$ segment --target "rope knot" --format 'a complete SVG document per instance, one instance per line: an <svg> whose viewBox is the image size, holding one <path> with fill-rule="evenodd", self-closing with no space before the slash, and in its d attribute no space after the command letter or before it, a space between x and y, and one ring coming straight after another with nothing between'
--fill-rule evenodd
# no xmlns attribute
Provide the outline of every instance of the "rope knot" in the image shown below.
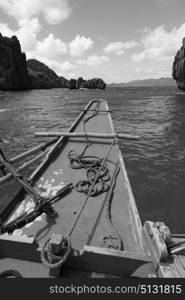
<svg viewBox="0 0 185 300"><path fill-rule="evenodd" d="M51 239L47 240L41 250L41 259L42 263L52 269L61 267L65 262L69 256L71 251L71 242L69 238L67 237L63 237L62 235L58 234L53 234Z"/></svg>

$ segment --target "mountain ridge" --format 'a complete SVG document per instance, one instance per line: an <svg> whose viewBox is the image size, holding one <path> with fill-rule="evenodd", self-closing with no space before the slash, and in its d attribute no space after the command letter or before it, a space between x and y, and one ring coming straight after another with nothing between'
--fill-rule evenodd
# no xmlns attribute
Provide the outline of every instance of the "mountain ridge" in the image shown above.
<svg viewBox="0 0 185 300"><path fill-rule="evenodd" d="M133 80L128 82L120 83L112 83L107 85L110 87L134 87L151 86L176 86L176 81L169 77L162 77L160 78L156 78L158 79L153 78L149 79L143 79Z"/></svg>

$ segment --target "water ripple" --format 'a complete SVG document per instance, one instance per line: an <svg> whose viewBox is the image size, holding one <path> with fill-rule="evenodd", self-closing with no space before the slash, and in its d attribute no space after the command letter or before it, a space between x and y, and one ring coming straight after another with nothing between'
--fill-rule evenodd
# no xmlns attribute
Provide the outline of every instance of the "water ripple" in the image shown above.
<svg viewBox="0 0 185 300"><path fill-rule="evenodd" d="M11 142L11 146L4 145L4 149L9 157L13 156L35 145L39 142L34 136L34 131L67 130L79 113L82 108L92 99L103 98L107 100L112 111L112 116L116 130L122 132L140 135L141 137L140 141L120 141L120 145L125 161L132 187L142 220L154 220L158 221L163 220L175 231L179 231L184 232L185 222L184 214L185 208L185 203L184 199L185 193L185 103L185 93L180 93L174 88L153 88L111 88L104 91L90 91L86 90L76 91L72 91L59 89L36 91L17 93L0 93L0 137L7 139Z"/></svg>

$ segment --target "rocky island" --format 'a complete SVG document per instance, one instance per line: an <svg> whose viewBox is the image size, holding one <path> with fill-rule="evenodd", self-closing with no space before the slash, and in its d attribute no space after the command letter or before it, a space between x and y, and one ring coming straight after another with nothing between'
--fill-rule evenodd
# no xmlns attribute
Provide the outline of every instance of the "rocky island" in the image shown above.
<svg viewBox="0 0 185 300"><path fill-rule="evenodd" d="M26 56L25 54L21 52L21 47L19 41L15 35L11 38L3 37L0 32L0 90L5 91L9 91L13 90L16 91L25 90L29 88L29 77L27 69Z"/></svg>
<svg viewBox="0 0 185 300"><path fill-rule="evenodd" d="M106 88L106 84L102 79L98 78L94 78L89 80L85 80L81 77L77 79L71 79L69 82L69 89L78 89L82 88L91 89L99 89L104 90Z"/></svg>
<svg viewBox="0 0 185 300"><path fill-rule="evenodd" d="M17 91L37 89L65 88L76 89L82 88L93 89L106 89L106 83L102 79L98 78L94 78L86 81L82 78L74 79L69 80L63 77L58 76L55 72L43 63L35 59L26 60L26 55L21 50L21 46L19 41L16 36L10 38L4 37L0 34L0 91Z"/></svg>
<svg viewBox="0 0 185 300"><path fill-rule="evenodd" d="M177 84L178 88L184 91L185 91L185 37L183 40L182 46L178 51L174 59L172 70L172 75Z"/></svg>

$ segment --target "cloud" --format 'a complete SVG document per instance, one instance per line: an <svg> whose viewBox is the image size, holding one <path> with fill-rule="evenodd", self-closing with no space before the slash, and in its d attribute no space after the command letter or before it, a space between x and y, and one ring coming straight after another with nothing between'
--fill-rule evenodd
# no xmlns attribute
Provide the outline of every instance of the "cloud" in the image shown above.
<svg viewBox="0 0 185 300"><path fill-rule="evenodd" d="M160 61L168 60L168 61L173 59L177 51L180 47L185 34L185 23L178 27L180 28L174 27L171 31L167 31L164 26L164 25L158 27L153 30L149 29L144 29L142 38L141 43L143 47L143 51L132 56L132 60L135 62L139 62L143 61L147 59L159 60Z"/></svg>
<svg viewBox="0 0 185 300"><path fill-rule="evenodd" d="M101 65L101 64L109 61L109 57L105 56L91 55L93 56L89 56L86 60L77 60L77 63L80 64L88 66L96 66Z"/></svg>
<svg viewBox="0 0 185 300"><path fill-rule="evenodd" d="M69 44L70 52L72 56L79 56L83 55L86 51L92 48L94 43L91 39L92 38L87 38L83 36L77 35L74 40L70 43Z"/></svg>
<svg viewBox="0 0 185 300"><path fill-rule="evenodd" d="M63 21L69 18L69 17L71 13L71 9L69 6L68 0L14 0L1 0L0 3L0 8L8 15L13 17L18 21L21 19L31 19L34 17L39 17L41 14L49 24L59 24Z"/></svg>
<svg viewBox="0 0 185 300"><path fill-rule="evenodd" d="M68 52L68 48L67 44L60 39L59 38L55 38L53 34L51 33L45 38L41 40L38 40L37 35L41 28L38 18L32 19L23 19L18 22L19 29L15 31L11 30L6 23L0 23L0 32L4 35L10 37L13 35L16 35L20 41L22 50L26 53L27 59L34 58L39 60L46 64L57 72L61 74L63 70L66 72L73 69L75 67L68 62L61 62L64 55Z"/></svg>
<svg viewBox="0 0 185 300"><path fill-rule="evenodd" d="M0 32L5 36L12 37L10 36L16 35L20 41L21 45L21 49L22 48L24 52L28 52L33 51L36 47L38 42L37 39L37 33L40 31L41 27L41 26L38 19L36 18L32 18L34 19L23 19L18 21L18 23L19 29L15 30L15 31L9 28L7 24L3 23L0 23Z"/></svg>
<svg viewBox="0 0 185 300"><path fill-rule="evenodd" d="M67 44L60 39L59 38L55 38L53 34L51 32L48 36L41 41L38 41L36 48L37 55L42 57L51 58L55 57L57 59L61 58L62 55L67 53Z"/></svg>
<svg viewBox="0 0 185 300"><path fill-rule="evenodd" d="M38 40L37 35L40 31L41 30L41 26L38 19L34 18L35 19L23 19L18 22L19 28L18 30L14 31L9 28L7 24L4 23L0 23L0 32L4 35L10 37L13 35L16 35L20 41L22 50L27 54L28 58L36 56L38 57L42 57L42 56L49 59L53 59L53 56L56 60L57 59L61 58L61 56L67 53L68 49L67 44L60 39L59 38L55 38L53 34L51 33L45 38L41 40Z"/></svg>
<svg viewBox="0 0 185 300"><path fill-rule="evenodd" d="M104 52L107 54L111 54L112 53L118 55L124 54L125 50L133 48L138 46L138 43L136 41L132 41L122 42L121 41L117 42L110 43L104 48Z"/></svg>
<svg viewBox="0 0 185 300"><path fill-rule="evenodd" d="M3 35L9 37L13 36L15 33L14 31L10 29L6 23L0 23L0 31L2 34Z"/></svg>
<svg viewBox="0 0 185 300"><path fill-rule="evenodd" d="M71 63L67 61L61 62L57 60L53 59L49 59L45 57L40 57L39 60L45 64L53 70L60 76L71 77L71 74L74 74L70 71L74 71L72 70L76 69L76 65L72 64Z"/></svg>

